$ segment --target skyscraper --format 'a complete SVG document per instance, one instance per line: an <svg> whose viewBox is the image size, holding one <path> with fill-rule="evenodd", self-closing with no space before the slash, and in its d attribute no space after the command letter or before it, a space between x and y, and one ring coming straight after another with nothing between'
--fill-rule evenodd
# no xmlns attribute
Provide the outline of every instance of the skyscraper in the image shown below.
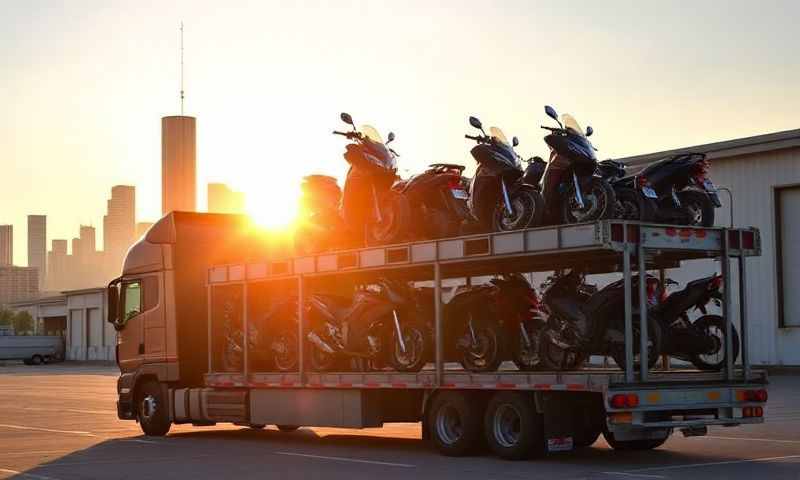
<svg viewBox="0 0 800 480"><path fill-rule="evenodd" d="M220 183L209 183L207 188L208 198L208 213L227 213L240 214L244 212L244 208L245 200L244 193L232 190L226 184Z"/></svg>
<svg viewBox="0 0 800 480"><path fill-rule="evenodd" d="M67 251L68 241L63 239L53 239L51 243L51 250L48 254L47 290L55 291L64 290L70 288L66 280L68 258Z"/></svg>
<svg viewBox="0 0 800 480"><path fill-rule="evenodd" d="M0 267L0 307L8 303L36 298L40 290L39 285L38 272L36 268L30 267L24 267L8 266L6 267Z"/></svg>
<svg viewBox="0 0 800 480"><path fill-rule="evenodd" d="M103 249L106 256L111 258L113 263L117 264L132 243L135 239L135 187L123 185L112 186L111 197L107 202L107 213L104 217L103 224Z"/></svg>
<svg viewBox="0 0 800 480"><path fill-rule="evenodd" d="M162 214L166 214L172 211L196 211L196 118L187 116L168 116L162 118Z"/></svg>
<svg viewBox="0 0 800 480"><path fill-rule="evenodd" d="M28 215L28 229L27 233L28 249L28 266L38 269L38 285L40 290L44 288L46 276L46 257L47 253L46 240L46 215Z"/></svg>
<svg viewBox="0 0 800 480"><path fill-rule="evenodd" d="M11 266L13 263L13 225L0 225L0 266Z"/></svg>

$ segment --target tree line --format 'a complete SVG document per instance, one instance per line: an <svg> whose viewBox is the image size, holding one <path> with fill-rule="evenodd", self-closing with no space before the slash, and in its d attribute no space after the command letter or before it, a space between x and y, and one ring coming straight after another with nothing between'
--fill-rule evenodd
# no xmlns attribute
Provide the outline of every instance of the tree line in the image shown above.
<svg viewBox="0 0 800 480"><path fill-rule="evenodd" d="M34 318L26 311L21 311L17 312L4 308L0 308L0 329L5 329L10 328L18 335L32 335L34 331Z"/></svg>

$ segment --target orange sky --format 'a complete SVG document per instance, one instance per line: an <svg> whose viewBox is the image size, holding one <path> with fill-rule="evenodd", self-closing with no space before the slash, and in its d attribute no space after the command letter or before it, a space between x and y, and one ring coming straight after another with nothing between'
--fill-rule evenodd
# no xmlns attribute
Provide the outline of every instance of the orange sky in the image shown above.
<svg viewBox="0 0 800 480"><path fill-rule="evenodd" d="M796 24L800 11L798 2L553 2L515 1L387 2L169 2L76 1L64 3L29 1L3 3L0 24L0 223L15 224L15 262L25 265L25 214L47 213L49 238L73 238L82 222L100 228L111 184L136 184L139 220L155 220L160 214L160 116L178 112L178 24L186 23L187 113L198 116L199 205L205 205L205 183L221 180L248 193L259 208L286 209L300 176L313 172L343 175L343 140L331 136L341 110L348 110L358 122L374 124L381 132L396 131L401 174L419 171L429 162L455 162L474 167L463 134L470 131L466 119L471 113L521 139L521 155L546 154L539 125L546 122L541 108L546 102L592 126L601 159L800 127L799 63Z"/></svg>

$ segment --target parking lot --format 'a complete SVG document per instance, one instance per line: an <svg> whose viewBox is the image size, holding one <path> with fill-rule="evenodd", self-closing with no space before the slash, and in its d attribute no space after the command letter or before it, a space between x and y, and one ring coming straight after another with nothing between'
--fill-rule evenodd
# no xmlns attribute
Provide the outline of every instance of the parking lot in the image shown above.
<svg viewBox="0 0 800 480"><path fill-rule="evenodd" d="M271 427L261 431L229 425L210 427L175 426L166 438L144 438L135 422L118 421L115 410L116 368L107 366L64 364L34 367L18 365L0 366L0 478L43 480L185 478L189 479L244 478L434 478L482 479L490 478L605 479L717 479L741 478L800 479L800 376L780 375L772 377L765 425L712 429L707 437L684 438L677 432L662 448L648 452L613 452L601 438L592 447L533 461L509 462L486 456L463 458L443 458L421 439L418 424L392 424L380 429L356 430L321 428L305 428L293 433L282 433Z"/></svg>

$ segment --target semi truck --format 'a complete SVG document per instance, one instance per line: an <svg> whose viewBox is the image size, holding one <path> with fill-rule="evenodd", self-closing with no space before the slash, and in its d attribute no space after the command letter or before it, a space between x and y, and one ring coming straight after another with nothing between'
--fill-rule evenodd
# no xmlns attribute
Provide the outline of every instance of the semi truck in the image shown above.
<svg viewBox="0 0 800 480"><path fill-rule="evenodd" d="M440 239L294 257L289 246L257 235L242 216L172 212L160 220L128 251L121 276L108 285L109 319L118 330L117 362L120 369L117 409L119 418L137 421L146 435L166 435L173 423L208 426L223 422L258 428L274 424L283 432L304 426L370 428L393 422L421 422L422 438L431 441L442 454L456 456L474 453L486 444L501 458L520 459L590 445L602 434L614 449L641 450L659 447L676 430L688 435L704 435L712 425L733 426L763 422L768 383L766 373L749 367L745 288L747 259L760 254L760 232L751 228L689 228L614 220ZM616 272L625 279L625 368L584 366L570 371L522 371L502 367L497 372L473 373L447 363L444 353L442 307L443 282L513 272L542 272L579 267L595 273ZM303 300L314 292L349 292L352 285L369 283L384 277L433 284L434 302L431 362L418 373L379 369L313 372L307 360L309 343L297 340L297 371L276 371L267 359L271 348L270 308L292 296ZM646 295L641 291L634 306L633 279L639 274L641 290L648 271L680 267L682 261L719 259L724 283L722 316L732 318L731 290L738 288L742 354L738 360L727 354L725 368L718 373L684 368L636 368L634 354L641 356L640 365L647 365L647 348L634 348L633 323L646 333L647 312ZM297 339L305 339L309 331L303 301L297 301ZM730 269L738 265L737 285L732 285ZM728 339L733 325L727 321Z"/></svg>

